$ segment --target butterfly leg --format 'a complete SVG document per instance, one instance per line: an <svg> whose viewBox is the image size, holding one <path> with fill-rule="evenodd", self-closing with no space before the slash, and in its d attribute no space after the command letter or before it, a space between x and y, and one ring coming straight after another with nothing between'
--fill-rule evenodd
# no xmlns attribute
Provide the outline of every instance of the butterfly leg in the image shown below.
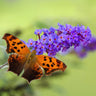
<svg viewBox="0 0 96 96"><path fill-rule="evenodd" d="M18 76L20 74L23 69L25 61L25 57L21 55L15 54L11 54L13 55L10 55L8 60L9 66L8 72L9 71L11 71L17 74Z"/></svg>

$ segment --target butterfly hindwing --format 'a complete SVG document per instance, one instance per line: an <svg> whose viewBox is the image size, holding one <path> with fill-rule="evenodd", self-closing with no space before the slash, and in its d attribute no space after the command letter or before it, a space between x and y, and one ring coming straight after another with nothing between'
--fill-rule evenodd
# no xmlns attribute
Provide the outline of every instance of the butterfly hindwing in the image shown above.
<svg viewBox="0 0 96 96"><path fill-rule="evenodd" d="M57 70L61 70L64 71L65 70L67 66L61 61L55 58L49 56L41 55L36 55L37 57L38 62L40 66L44 68L46 76L47 75L48 75Z"/></svg>
<svg viewBox="0 0 96 96"><path fill-rule="evenodd" d="M22 76L23 77L28 80L29 83L30 81L35 79L39 79L43 76L43 72L39 64L36 62L35 64L31 64L31 66L27 67L27 70L26 67Z"/></svg>
<svg viewBox="0 0 96 96"><path fill-rule="evenodd" d="M6 33L3 37L3 39L5 39L7 43L7 47L6 51L9 53L15 53L19 54L24 55L28 54L30 51L28 47L20 40L16 37L8 33Z"/></svg>
<svg viewBox="0 0 96 96"><path fill-rule="evenodd" d="M14 54L10 55L8 61L9 67L8 71L11 71L17 74L18 76L20 74L23 69L24 65L24 64L26 60L25 56L16 54L15 52Z"/></svg>

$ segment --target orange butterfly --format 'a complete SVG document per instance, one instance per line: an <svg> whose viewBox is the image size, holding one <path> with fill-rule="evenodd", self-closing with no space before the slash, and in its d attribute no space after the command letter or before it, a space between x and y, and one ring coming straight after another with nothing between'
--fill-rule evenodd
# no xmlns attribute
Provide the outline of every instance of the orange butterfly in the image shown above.
<svg viewBox="0 0 96 96"><path fill-rule="evenodd" d="M36 51L35 50L31 52L30 51L28 47L20 40L14 36L10 34L6 33L3 37L3 39L5 39L7 43L7 50L6 48L7 53L14 53L10 55L8 61L9 67L8 71L11 71L17 74L18 76L22 71L24 68L24 72L22 76L23 77L29 81L30 83L30 81L35 79L39 79L43 76L43 72L42 68L44 68L46 76L47 75L48 75L57 70L61 70L63 71L65 70L67 66L61 61L55 58L49 56L41 55L36 55Z"/></svg>

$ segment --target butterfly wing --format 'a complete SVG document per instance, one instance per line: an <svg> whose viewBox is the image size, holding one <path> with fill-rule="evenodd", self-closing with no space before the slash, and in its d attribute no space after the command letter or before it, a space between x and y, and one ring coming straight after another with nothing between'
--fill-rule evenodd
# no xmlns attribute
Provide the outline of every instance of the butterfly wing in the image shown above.
<svg viewBox="0 0 96 96"><path fill-rule="evenodd" d="M16 37L8 33L6 33L3 37L3 39L5 39L7 43L7 47L6 51L9 53L16 53L22 55L28 55L26 54L30 53L30 51L28 47L20 40Z"/></svg>
<svg viewBox="0 0 96 96"><path fill-rule="evenodd" d="M63 70L65 70L67 66L61 61L55 58L49 56L41 55L36 55L37 59L39 65L44 68L46 76L47 75L48 75L57 70L65 71Z"/></svg>
<svg viewBox="0 0 96 96"><path fill-rule="evenodd" d="M39 79L43 76L43 72L39 64L37 62L33 64L28 64L31 66L27 66L27 64L25 65L24 72L22 76L23 77L28 80L29 83L30 81L35 79Z"/></svg>
<svg viewBox="0 0 96 96"><path fill-rule="evenodd" d="M8 61L9 67L8 71L11 71L17 74L18 76L22 71L24 66L25 60L26 62L25 56L16 54L12 54L11 56L10 54Z"/></svg>
<svg viewBox="0 0 96 96"><path fill-rule="evenodd" d="M13 54L9 56L8 63L9 63L9 67L8 71L11 71L19 75L21 72L24 66L26 59L28 53L29 55L30 51L26 45L20 40L16 37L8 33L6 33L3 37L3 39L5 39L7 43L7 47L6 51L9 53L13 53Z"/></svg>

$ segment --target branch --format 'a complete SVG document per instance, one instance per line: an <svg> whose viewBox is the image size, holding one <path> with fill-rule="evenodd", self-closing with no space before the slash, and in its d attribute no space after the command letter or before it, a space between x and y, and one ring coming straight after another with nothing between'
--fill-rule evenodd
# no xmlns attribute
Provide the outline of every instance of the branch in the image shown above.
<svg viewBox="0 0 96 96"><path fill-rule="evenodd" d="M8 65L8 62L4 63L6 64L0 65L0 69L1 69L7 65Z"/></svg>

